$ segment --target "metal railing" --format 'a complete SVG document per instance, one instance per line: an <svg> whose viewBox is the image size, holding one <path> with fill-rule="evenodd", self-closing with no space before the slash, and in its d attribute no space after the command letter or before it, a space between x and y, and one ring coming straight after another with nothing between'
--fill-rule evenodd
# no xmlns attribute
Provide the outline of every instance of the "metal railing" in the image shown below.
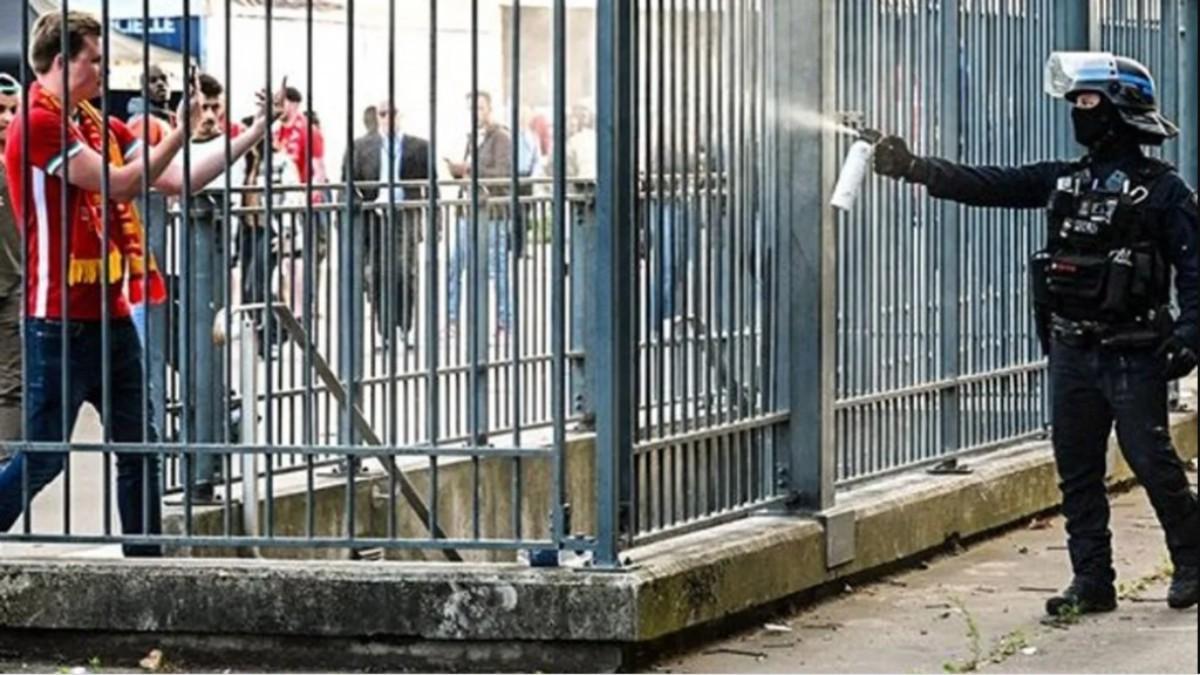
<svg viewBox="0 0 1200 675"><path fill-rule="evenodd" d="M638 227L638 258L632 283L638 292L632 319L640 349L636 352L635 426L633 431L631 531L635 542L647 541L763 507L777 497L772 429L788 420L786 411L772 396L770 382L771 337L770 312L778 266L771 223L764 216L764 181L759 166L765 151L765 37L761 2L637 2L632 29L635 91L640 102L633 123L632 162L640 169L633 209Z"/></svg>
<svg viewBox="0 0 1200 675"><path fill-rule="evenodd" d="M552 283L550 265L551 197L532 193L549 182L525 180L531 194L519 197L519 219L512 219L512 201L499 197L484 204L492 220L504 229L502 245L511 278L504 295L527 299L504 331L490 331L482 342L488 346L478 364L490 386L468 390L470 332L457 328L447 311L436 317L420 299L431 284L444 291L452 283L450 271L464 248L470 205L467 199L441 199L437 219L436 268L449 271L443 278L431 279L416 250L423 240L429 208L422 200L357 204L354 217L371 239L363 243L369 263L353 282L363 290L363 311L355 311L355 386L361 393L365 420L390 445L427 444L433 436L450 445L469 442L466 411L477 395L487 416L479 440L513 436L515 429L536 433L554 423L550 404L551 328L547 307ZM332 200L314 209L315 221L308 221L305 205L284 205L273 209L267 252L272 264L261 270L266 278L246 279L249 257L261 250L244 251L267 216L264 205L231 207L226 224L219 193L205 193L213 200L191 217L192 316L168 326L196 326L188 368L217 375L185 395L174 357L156 360L152 366L152 379L167 383L157 408L167 411L161 425L166 439L179 439L185 403L205 408L191 417L192 436L226 444L239 441L243 411L239 382L246 377L233 339L207 344L209 336L239 333L238 320L224 306L226 296L233 307L263 301L249 285L269 286L272 301L287 309L298 322L307 323L312 352L278 325L259 362L258 439L267 445L339 446L337 394L314 374L313 359L335 362L343 317L336 292L339 231L344 227L345 205L337 189ZM272 465L276 474L331 466L333 474L345 472L345 457L329 454L275 456ZM590 221L592 180L573 182L567 205L568 219L579 227L595 227ZM169 273L178 268L184 215L177 206L168 211L164 260ZM435 414L426 416L424 392L431 349L436 351L439 400L431 404ZM590 416L584 396L582 358L567 385L578 394L578 406L567 417L577 422ZM574 328L583 306L575 301L574 275L567 275L567 334L583 339ZM180 492L183 487L178 458L166 458L165 493ZM261 201L262 188L234 190L234 202ZM496 327L499 303L496 292L488 292L488 324ZM166 328L167 352L181 353L181 336ZM439 184L442 194L454 194L464 184L446 181ZM226 229L243 250L222 250ZM180 283L174 282L169 303L178 312ZM433 318L438 342L430 346L425 328ZM219 465L199 481L220 484ZM577 256L568 227L568 270ZM386 184L359 184L358 190L386 190ZM397 189L420 189L428 186L398 183ZM234 464L231 479L241 480L240 465ZM438 420L436 434L429 434L428 420ZM275 194L302 194L299 189L284 189ZM315 246L316 253L304 254L305 243ZM526 384L519 393L513 385L517 378ZM300 304L311 293L312 304Z"/></svg>

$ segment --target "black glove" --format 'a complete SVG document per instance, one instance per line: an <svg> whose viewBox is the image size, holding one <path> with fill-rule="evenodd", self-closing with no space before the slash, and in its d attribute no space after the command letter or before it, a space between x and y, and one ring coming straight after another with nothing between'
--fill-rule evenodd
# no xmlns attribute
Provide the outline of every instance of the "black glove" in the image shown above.
<svg viewBox="0 0 1200 675"><path fill-rule="evenodd" d="M1197 355L1187 344L1184 340L1177 335L1173 335L1165 340L1158 350L1156 355L1164 360L1164 372L1168 382L1187 376L1197 367Z"/></svg>
<svg viewBox="0 0 1200 675"><path fill-rule="evenodd" d="M893 178L903 178L912 182L919 182L924 173L924 162L910 151L905 140L895 136L887 136L877 144L874 153L874 171L881 175Z"/></svg>

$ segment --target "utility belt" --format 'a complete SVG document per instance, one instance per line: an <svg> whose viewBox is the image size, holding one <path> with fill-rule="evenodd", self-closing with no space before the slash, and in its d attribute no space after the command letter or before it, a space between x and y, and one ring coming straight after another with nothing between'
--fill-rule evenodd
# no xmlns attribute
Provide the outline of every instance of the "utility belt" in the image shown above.
<svg viewBox="0 0 1200 675"><path fill-rule="evenodd" d="M1115 323L1087 320L1074 320L1055 314L1050 316L1048 329L1054 340L1074 348L1133 349L1157 347L1170 333L1172 325L1171 315L1165 306L1164 307L1149 313L1144 317L1130 322Z"/></svg>
<svg viewBox="0 0 1200 675"><path fill-rule="evenodd" d="M1032 294L1035 305L1056 314L1084 317L1099 321L1125 323L1144 316L1159 305L1166 288L1165 267L1156 250L1149 245L1118 248L1107 252L1039 251L1031 259Z"/></svg>

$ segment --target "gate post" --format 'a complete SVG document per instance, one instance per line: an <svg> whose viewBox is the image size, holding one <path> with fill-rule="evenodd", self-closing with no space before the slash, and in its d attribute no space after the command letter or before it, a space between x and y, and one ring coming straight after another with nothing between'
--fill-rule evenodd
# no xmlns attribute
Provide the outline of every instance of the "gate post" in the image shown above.
<svg viewBox="0 0 1200 675"><path fill-rule="evenodd" d="M596 213L596 278L591 291L596 314L595 395L597 427L596 454L597 503L598 507L596 565L611 567L619 565L619 539L629 533L632 495L631 470L634 423L633 396L633 370L634 328L631 304L624 300L633 296L635 226L632 215L635 174L632 158L634 139L632 120L635 103L633 87L635 67L633 60L635 3L625 0L599 0L597 8L597 75L598 193Z"/></svg>
<svg viewBox="0 0 1200 675"><path fill-rule="evenodd" d="M833 140L829 133L781 123L780 115L774 114L772 129L777 139L773 149L775 234L780 263L776 334L780 360L775 368L779 407L791 411L788 423L777 432L778 459L776 469L777 489L791 495L791 506L817 512L834 504L835 446L834 428L836 271L835 216L825 202L837 168L833 154ZM769 4L769 40L774 63L769 110L829 111L832 107L835 40L835 6L829 2L778 2Z"/></svg>

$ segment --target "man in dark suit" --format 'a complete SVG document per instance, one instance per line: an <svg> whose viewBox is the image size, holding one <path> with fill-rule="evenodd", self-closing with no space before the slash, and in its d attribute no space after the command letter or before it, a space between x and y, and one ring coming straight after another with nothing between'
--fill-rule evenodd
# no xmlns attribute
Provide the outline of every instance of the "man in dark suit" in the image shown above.
<svg viewBox="0 0 1200 675"><path fill-rule="evenodd" d="M349 168L355 181L365 183L355 187L360 201L370 268L367 275L368 292L375 324L387 346L393 334L385 323L400 329L401 340L409 349L413 346L409 337L415 314L419 263L418 244L423 238L431 166L428 141L403 132L394 106L386 99L374 107L378 118L378 132L370 132L355 141Z"/></svg>

